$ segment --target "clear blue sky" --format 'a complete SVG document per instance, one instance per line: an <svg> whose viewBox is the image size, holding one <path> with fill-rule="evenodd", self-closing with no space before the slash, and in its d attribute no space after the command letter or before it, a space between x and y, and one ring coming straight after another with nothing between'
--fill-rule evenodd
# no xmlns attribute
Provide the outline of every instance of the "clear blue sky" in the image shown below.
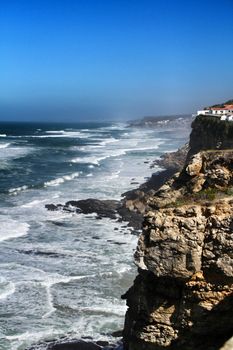
<svg viewBox="0 0 233 350"><path fill-rule="evenodd" d="M233 0L45 0L1 0L0 5L0 120L25 119L33 120L50 118L54 120L119 119L127 119L150 115L159 115L194 112L199 107L233 98Z"/></svg>

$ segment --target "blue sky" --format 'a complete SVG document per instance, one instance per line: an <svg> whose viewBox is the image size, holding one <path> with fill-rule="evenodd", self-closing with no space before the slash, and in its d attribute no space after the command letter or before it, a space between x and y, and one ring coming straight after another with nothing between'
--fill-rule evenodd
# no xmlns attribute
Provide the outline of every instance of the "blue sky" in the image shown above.
<svg viewBox="0 0 233 350"><path fill-rule="evenodd" d="M0 120L28 120L49 119L53 120L128 119L149 115L159 115L194 112L198 108L210 104L224 101L233 97L233 0L96 0L17 0L0 0Z"/></svg>

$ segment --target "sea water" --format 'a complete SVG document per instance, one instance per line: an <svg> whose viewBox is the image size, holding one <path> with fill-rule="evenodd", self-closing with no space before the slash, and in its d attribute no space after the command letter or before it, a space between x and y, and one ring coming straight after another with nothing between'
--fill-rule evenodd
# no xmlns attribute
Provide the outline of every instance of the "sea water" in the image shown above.
<svg viewBox="0 0 233 350"><path fill-rule="evenodd" d="M180 130L131 128L122 123L43 124L39 123L0 123L0 350L23 350L30 345L62 337L72 338L91 337L95 339L110 339L112 332L123 328L126 307L120 296L128 289L136 275L136 268L133 263L133 253L136 246L137 237L129 233L126 224L106 218L97 221L95 214L87 215L46 210L45 205L49 203L64 203L69 200L76 200L89 198L108 199L120 199L122 193L145 181L152 173L160 169L150 167L152 161L159 157L165 152L175 150L187 140L187 132ZM40 348L45 350L45 345L41 344Z"/></svg>

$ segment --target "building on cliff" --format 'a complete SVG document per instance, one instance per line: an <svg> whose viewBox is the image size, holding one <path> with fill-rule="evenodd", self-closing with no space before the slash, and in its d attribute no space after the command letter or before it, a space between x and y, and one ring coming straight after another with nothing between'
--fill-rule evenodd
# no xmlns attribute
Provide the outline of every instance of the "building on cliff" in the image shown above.
<svg viewBox="0 0 233 350"><path fill-rule="evenodd" d="M218 106L216 106L197 111L197 115L201 115L216 116L220 118L221 120L226 121L224 120L233 121L233 104L226 104L220 107Z"/></svg>

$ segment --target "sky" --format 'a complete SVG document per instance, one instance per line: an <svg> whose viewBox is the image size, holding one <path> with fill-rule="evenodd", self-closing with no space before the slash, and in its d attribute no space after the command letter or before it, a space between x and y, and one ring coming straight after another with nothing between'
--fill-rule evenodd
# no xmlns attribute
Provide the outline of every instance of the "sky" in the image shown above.
<svg viewBox="0 0 233 350"><path fill-rule="evenodd" d="M233 0L45 0L0 0L0 120L34 120L75 121L98 120L126 120L145 116L194 113L197 109L233 98Z"/></svg>

